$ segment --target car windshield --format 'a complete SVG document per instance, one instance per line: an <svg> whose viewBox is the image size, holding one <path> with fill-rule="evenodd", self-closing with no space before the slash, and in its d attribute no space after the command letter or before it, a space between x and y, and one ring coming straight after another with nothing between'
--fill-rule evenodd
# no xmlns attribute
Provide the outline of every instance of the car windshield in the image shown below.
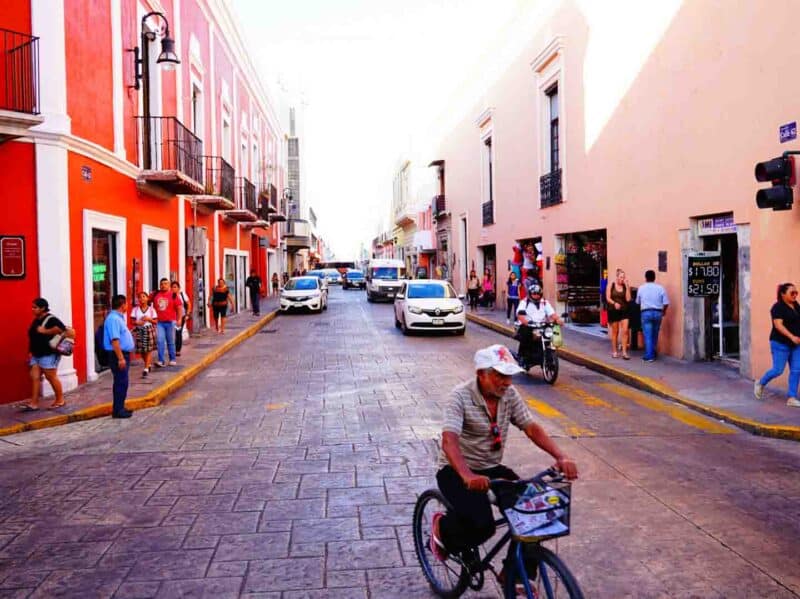
<svg viewBox="0 0 800 599"><path fill-rule="evenodd" d="M407 297L410 299L435 298L453 298L458 297L451 285L447 284L427 283L416 283L408 286Z"/></svg>
<svg viewBox="0 0 800 599"><path fill-rule="evenodd" d="M391 267L376 267L372 269L372 275L374 279L391 280L397 280L404 276L405 268Z"/></svg>
<svg viewBox="0 0 800 599"><path fill-rule="evenodd" d="M321 271L311 270L313 271L309 271L305 274L308 276L312 276L316 277L321 278L325 276L325 273Z"/></svg>
<svg viewBox="0 0 800 599"><path fill-rule="evenodd" d="M300 279L292 279L288 281L285 287L286 290L313 290L317 289L317 281L313 279L307 278Z"/></svg>

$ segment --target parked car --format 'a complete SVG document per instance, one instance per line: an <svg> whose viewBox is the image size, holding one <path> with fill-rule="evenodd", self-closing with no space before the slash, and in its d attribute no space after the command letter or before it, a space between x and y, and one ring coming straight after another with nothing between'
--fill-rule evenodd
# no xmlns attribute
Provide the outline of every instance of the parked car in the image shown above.
<svg viewBox="0 0 800 599"><path fill-rule="evenodd" d="M340 272L336 269L330 268L332 269L323 269L322 273L323 272L329 284L342 284L342 277Z"/></svg>
<svg viewBox="0 0 800 599"><path fill-rule="evenodd" d="M394 304L395 326L401 329L404 335L414 330L428 330L453 331L459 335L464 335L466 327L466 317L463 302L463 296L458 295L448 281L421 279L404 282L395 297Z"/></svg>
<svg viewBox="0 0 800 599"><path fill-rule="evenodd" d="M280 310L285 312L294 309L306 309L311 311L320 312L327 309L328 291L317 276L308 276L295 277L291 278L284 287L280 295Z"/></svg>
<svg viewBox="0 0 800 599"><path fill-rule="evenodd" d="M342 284L344 289L351 288L355 288L366 289L366 282L364 274L361 271L353 269L348 269L344 275Z"/></svg>
<svg viewBox="0 0 800 599"><path fill-rule="evenodd" d="M323 285L326 290L328 289L328 280L326 274L323 270L312 270L307 272L305 276L313 276L318 278Z"/></svg>

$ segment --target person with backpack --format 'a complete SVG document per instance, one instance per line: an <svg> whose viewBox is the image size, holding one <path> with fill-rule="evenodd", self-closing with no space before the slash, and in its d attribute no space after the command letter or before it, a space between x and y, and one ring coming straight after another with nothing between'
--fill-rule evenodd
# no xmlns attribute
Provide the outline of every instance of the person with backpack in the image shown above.
<svg viewBox="0 0 800 599"><path fill-rule="evenodd" d="M57 374L57 370L61 355L49 342L57 335L63 334L67 329L62 321L50 313L48 300L40 297L33 300L32 306L33 320L28 330L29 346L28 362L32 381L32 395L29 401L21 405L21 411L28 412L39 410L39 400L41 388L41 380L43 376L51 386L56 397L48 409L55 409L65 406L62 386Z"/></svg>
<svg viewBox="0 0 800 599"><path fill-rule="evenodd" d="M183 306L182 317L176 322L175 337L175 355L180 357L183 340L183 332L191 311L191 301L187 294L182 291L180 283L176 281L172 281L171 288L173 294L173 298L179 298L181 301Z"/></svg>

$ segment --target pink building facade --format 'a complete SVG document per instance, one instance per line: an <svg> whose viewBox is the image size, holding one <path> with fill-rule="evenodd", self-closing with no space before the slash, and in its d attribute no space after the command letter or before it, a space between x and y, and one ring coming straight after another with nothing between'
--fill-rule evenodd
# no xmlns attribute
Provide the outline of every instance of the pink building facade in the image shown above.
<svg viewBox="0 0 800 599"><path fill-rule="evenodd" d="M720 358L735 364L744 376L757 376L769 366L769 308L774 302L777 283L800 280L800 263L790 249L800 228L798 211L758 210L755 200L754 164L800 147L796 140L779 143L779 125L796 120L800 81L783 75L792 72L792 19L776 20L775 15L796 13L796 5L786 0L764 7L763 3L747 3L729 11L714 2L665 3L656 10L637 8L638 15L595 10L584 3L562 2L534 22L533 32L459 120L445 127L427 158L446 175L446 220L435 225L438 244L444 240L453 256L452 281L463 292L468 271L489 269L502 287L515 256L515 243L528 248L530 264L543 281L546 295L573 324L599 328L604 317L601 296L604 273L623 268L634 285L643 283L645 270L652 269L670 297L670 308L662 328L659 351L692 360ZM701 286L697 278L690 281L688 266L705 257L711 279ZM637 21L635 30L618 24Z"/></svg>

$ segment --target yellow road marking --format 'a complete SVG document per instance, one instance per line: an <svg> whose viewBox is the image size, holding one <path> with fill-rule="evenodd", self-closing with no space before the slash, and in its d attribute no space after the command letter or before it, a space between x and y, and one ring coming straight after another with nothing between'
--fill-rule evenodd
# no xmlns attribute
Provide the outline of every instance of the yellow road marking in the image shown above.
<svg viewBox="0 0 800 599"><path fill-rule="evenodd" d="M280 410L285 408L289 405L286 403L271 403L266 405L266 409L269 410Z"/></svg>
<svg viewBox="0 0 800 599"><path fill-rule="evenodd" d="M712 434L731 434L735 432L732 427L720 423L702 415L691 411L681 406L673 404L668 401L649 396L621 384L604 382L597 385L618 395L626 398L641 406L656 412L663 413L687 425Z"/></svg>
<svg viewBox="0 0 800 599"><path fill-rule="evenodd" d="M528 396L527 395L526 400L529 406L544 417L555 421L558 425L562 427L567 435L574 438L581 437L593 437L597 434L589 429L580 426L551 405L541 400Z"/></svg>
<svg viewBox="0 0 800 599"><path fill-rule="evenodd" d="M559 390L586 405L592 407L599 407L613 411L623 415L627 415L627 411L604 400L588 392L573 385L565 384L559 386Z"/></svg>

